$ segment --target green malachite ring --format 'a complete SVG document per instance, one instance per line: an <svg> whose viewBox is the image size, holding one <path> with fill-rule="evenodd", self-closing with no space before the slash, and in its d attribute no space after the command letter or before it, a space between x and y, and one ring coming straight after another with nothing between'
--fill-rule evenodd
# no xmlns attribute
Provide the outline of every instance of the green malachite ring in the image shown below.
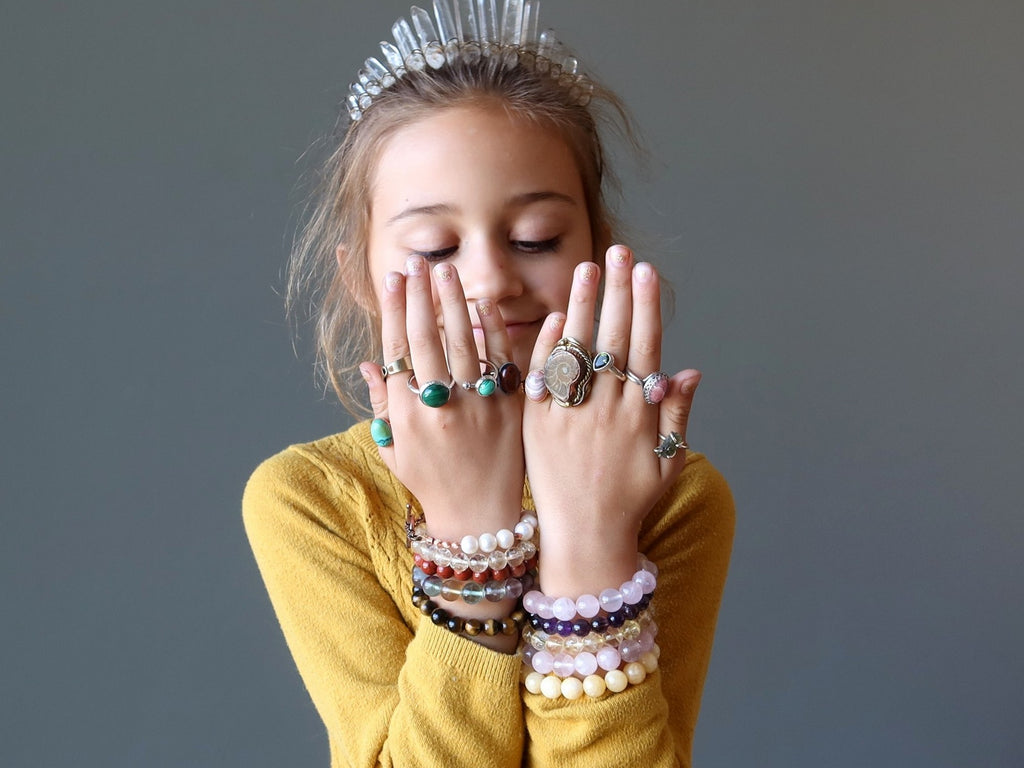
<svg viewBox="0 0 1024 768"><path fill-rule="evenodd" d="M420 401L428 407L437 408L444 406L450 399L452 389L456 385L453 377L447 384L439 380L428 381L421 389L418 385L415 374L408 380L408 388L419 397Z"/></svg>
<svg viewBox="0 0 1024 768"><path fill-rule="evenodd" d="M468 391L476 391L479 396L484 397L489 397L497 391L498 387L498 367L491 361L484 359L478 360L485 370L480 377L474 382L463 382L461 386Z"/></svg>

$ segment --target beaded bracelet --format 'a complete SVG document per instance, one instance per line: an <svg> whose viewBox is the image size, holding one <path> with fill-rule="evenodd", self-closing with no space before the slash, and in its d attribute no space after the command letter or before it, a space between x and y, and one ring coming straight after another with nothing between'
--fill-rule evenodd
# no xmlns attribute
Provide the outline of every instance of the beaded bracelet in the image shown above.
<svg viewBox="0 0 1024 768"><path fill-rule="evenodd" d="M517 542L524 543L533 540L538 523L535 515L524 509L520 520L512 530L502 529L495 534L486 533L479 536L465 535L457 542L442 541L431 537L427 531L424 515L414 515L411 505L406 504L407 513L405 527L408 547L416 551L415 543L438 549L447 549L451 555L458 553L468 556L482 555L485 561L489 560L489 556L501 550L511 550ZM429 556L426 551L418 552L427 559L439 564L437 558Z"/></svg>
<svg viewBox="0 0 1024 768"><path fill-rule="evenodd" d="M551 634L556 634L566 637L574 635L581 637L585 637L592 633L602 633L610 629L621 627L628 621L638 618L647 610L652 596L647 594L637 605L624 605L617 611L604 615L598 615L591 619L577 618L571 621L560 620L555 618L546 619L537 614L528 613L528 622L532 628Z"/></svg>
<svg viewBox="0 0 1024 768"><path fill-rule="evenodd" d="M472 570L480 567L480 562L472 560L460 554L455 554L449 559L447 555L441 555L443 561L447 560L448 564L440 565L418 553L414 554L414 564L429 575L435 574L442 579L454 578L460 581L471 580L481 584L491 581L501 581L513 577L517 578L536 569L538 560L536 550L533 544L529 543L532 554L528 559L519 562L520 558L513 556L517 564L509 565L508 552L495 552L490 555L488 565L481 570ZM517 549L513 547L509 552L513 552ZM490 567L497 564L498 568ZM453 566L459 566L458 570Z"/></svg>
<svg viewBox="0 0 1024 768"><path fill-rule="evenodd" d="M585 694L592 698L600 698L605 692L618 693L623 691L630 685L639 685L658 668L659 649L656 644L652 650L642 655L639 660L625 664L621 669L608 670L602 675L596 673L585 676L582 680L578 677L569 677L561 678L553 674L546 675L536 671L528 673L525 677L524 684L528 691L535 694L541 694L550 699L557 699L561 697L571 700L579 699Z"/></svg>
<svg viewBox="0 0 1024 768"><path fill-rule="evenodd" d="M547 650L528 649L533 653L523 652L524 664L528 664L535 671L542 674L553 674L558 677L565 678L576 675L584 677L595 673L600 669L606 671L617 669L623 664L638 661L655 646L654 635L649 632L643 632L637 638L622 641L618 646L608 644L603 646L594 653L586 651L573 655L565 652L553 653Z"/></svg>
<svg viewBox="0 0 1024 768"><path fill-rule="evenodd" d="M574 656L582 652L595 653L606 645L621 646L624 641L634 640L640 637L641 633L648 632L652 638L656 636L659 628L648 610L636 619L628 621L620 627L614 627L603 633L592 633L585 636L552 634L526 626L523 630L524 654L544 650L554 654L565 653Z"/></svg>
<svg viewBox="0 0 1024 768"><path fill-rule="evenodd" d="M468 604L475 604L485 599L491 602L499 602L506 599L518 599L524 591L532 587L534 579L531 574L524 574L522 578L507 578L503 580L492 580L482 584L475 581L463 581L456 579L442 579L438 576L426 573L422 568L415 566L412 572L413 582L430 598L440 597L448 601L461 600Z"/></svg>
<svg viewBox="0 0 1024 768"><path fill-rule="evenodd" d="M516 610L509 617L483 620L473 618L469 619L454 615L440 607L428 597L420 587L414 587L412 591L412 603L434 624L457 634L463 633L472 637L482 634L487 636L506 635L515 635L519 633L525 620L524 611Z"/></svg>
<svg viewBox="0 0 1024 768"><path fill-rule="evenodd" d="M547 620L555 619L561 622L571 622L583 619L590 620L597 619L602 610L608 614L609 624L613 614L625 615L622 621L634 617L628 615L630 607L634 607L654 592L657 584L657 567L642 555L638 555L639 568L630 581L622 583L618 589L611 588L603 590L598 597L587 593L575 599L567 597L551 598L538 591L528 592L523 599L524 609L531 614L531 625L537 627L532 620L533 615ZM584 625L580 624L581 632Z"/></svg>

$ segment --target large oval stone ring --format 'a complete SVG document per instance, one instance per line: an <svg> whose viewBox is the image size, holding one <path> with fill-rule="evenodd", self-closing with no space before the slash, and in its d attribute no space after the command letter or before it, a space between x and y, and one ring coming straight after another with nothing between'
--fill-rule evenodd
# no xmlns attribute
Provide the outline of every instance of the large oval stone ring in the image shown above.
<svg viewBox="0 0 1024 768"><path fill-rule="evenodd" d="M454 378L451 377L447 384L439 380L428 381L422 388L418 387L415 374L408 381L408 389L418 396L421 402L428 407L437 408L441 407L448 402L455 384Z"/></svg>
<svg viewBox="0 0 1024 768"><path fill-rule="evenodd" d="M593 364L589 353L578 340L568 337L563 337L555 345L544 366L545 385L555 402L564 407L574 407L582 403L589 392L593 373Z"/></svg>

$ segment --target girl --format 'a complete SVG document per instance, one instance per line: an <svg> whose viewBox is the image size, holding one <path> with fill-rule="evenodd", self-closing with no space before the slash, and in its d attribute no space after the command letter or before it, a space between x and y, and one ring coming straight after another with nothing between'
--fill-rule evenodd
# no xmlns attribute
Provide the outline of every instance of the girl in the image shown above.
<svg viewBox="0 0 1024 768"><path fill-rule="evenodd" d="M247 532L292 654L329 733L332 766L687 765L732 540L733 508L727 485L705 458L685 450L686 421L700 373L687 369L670 377L660 372L661 327L658 274L614 238L602 193L603 155L595 115L601 105L621 115L616 99L584 76L550 33L537 34L537 3L508 0L498 17L493 0L435 1L432 16L417 8L393 28L395 40L361 70L348 101L349 125L326 165L320 198L292 257L289 301L310 293L317 309L320 357L341 399L352 408L366 392L374 419L313 443L291 447L260 465L247 486L243 506Z"/></svg>

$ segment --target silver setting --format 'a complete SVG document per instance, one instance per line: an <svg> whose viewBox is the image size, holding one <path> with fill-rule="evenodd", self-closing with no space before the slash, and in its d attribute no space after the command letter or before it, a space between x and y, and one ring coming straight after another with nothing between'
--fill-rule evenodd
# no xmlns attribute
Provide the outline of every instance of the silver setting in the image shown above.
<svg viewBox="0 0 1024 768"><path fill-rule="evenodd" d="M611 353L601 352L594 357L593 366L595 372L609 372L621 381L627 381L627 375L615 365L615 358Z"/></svg>
<svg viewBox="0 0 1024 768"><path fill-rule="evenodd" d="M590 391L593 369L591 356L578 340L570 337L563 337L555 345L544 366L545 385L555 402L564 407L574 407L582 403Z"/></svg>
<svg viewBox="0 0 1024 768"><path fill-rule="evenodd" d="M386 380L388 376L404 372L413 371L413 365L411 355L405 355L404 357L386 364L381 367L381 371L382 377Z"/></svg>
<svg viewBox="0 0 1024 768"><path fill-rule="evenodd" d="M673 431L666 436L659 433L660 444L653 449L655 454L660 458L665 459L670 459L676 456L680 448L685 452L689 447L680 433Z"/></svg>

